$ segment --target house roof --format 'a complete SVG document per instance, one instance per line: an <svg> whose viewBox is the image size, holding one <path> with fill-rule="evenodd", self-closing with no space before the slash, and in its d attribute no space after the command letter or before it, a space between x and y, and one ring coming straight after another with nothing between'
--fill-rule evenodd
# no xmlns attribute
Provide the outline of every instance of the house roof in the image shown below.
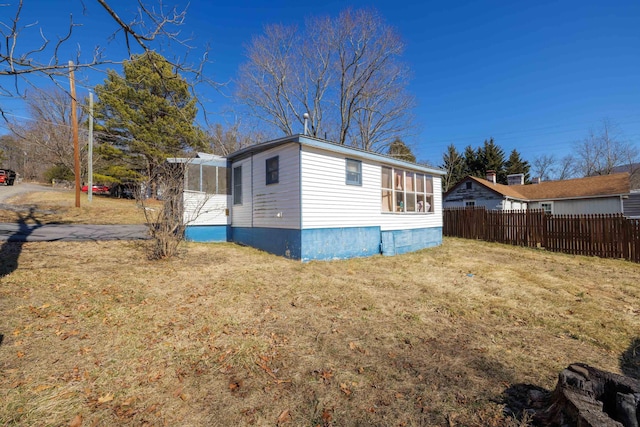
<svg viewBox="0 0 640 427"><path fill-rule="evenodd" d="M529 199L559 199L589 197L620 195L629 194L630 190L630 186L629 173L624 173L596 176L559 181L554 181L542 182L538 184L518 186L518 191Z"/></svg>
<svg viewBox="0 0 640 427"><path fill-rule="evenodd" d="M296 143L303 146L316 148L346 155L354 158L371 160L385 164L409 169L437 175L444 175L447 173L443 170L400 160L387 155L364 150L357 148L335 143L310 136L298 134L250 146L230 154L226 157L232 161L239 159L289 143Z"/></svg>
<svg viewBox="0 0 640 427"><path fill-rule="evenodd" d="M478 183L482 185L488 189L500 195L508 197L514 199L526 200L526 197L524 196L515 189L515 187L523 187L521 186L510 186L496 183L495 184L485 179L471 176L466 177L461 183L469 179ZM452 189L448 193L454 189L459 186L457 185Z"/></svg>
<svg viewBox="0 0 640 427"><path fill-rule="evenodd" d="M450 192L467 180L472 180L492 191L506 197L525 201L536 200L553 200L624 195L630 193L630 182L628 173L613 174L566 180L542 182L538 184L514 185L493 184L485 179L469 176L449 191Z"/></svg>

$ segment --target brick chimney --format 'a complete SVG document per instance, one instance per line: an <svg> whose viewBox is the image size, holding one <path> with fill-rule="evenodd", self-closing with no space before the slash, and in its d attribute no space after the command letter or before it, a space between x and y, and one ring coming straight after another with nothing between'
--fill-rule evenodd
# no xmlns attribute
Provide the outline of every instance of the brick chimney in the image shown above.
<svg viewBox="0 0 640 427"><path fill-rule="evenodd" d="M494 184L496 184L496 171L492 170L487 170L486 175L486 179L490 182Z"/></svg>

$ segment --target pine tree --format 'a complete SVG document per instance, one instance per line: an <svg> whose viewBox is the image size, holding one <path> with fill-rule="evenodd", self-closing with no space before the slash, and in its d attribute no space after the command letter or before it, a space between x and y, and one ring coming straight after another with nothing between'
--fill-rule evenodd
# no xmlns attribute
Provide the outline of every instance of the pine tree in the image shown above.
<svg viewBox="0 0 640 427"><path fill-rule="evenodd" d="M153 184L154 170L168 158L178 156L186 150L199 146L201 141L200 132L194 124L197 111L195 99L191 95L188 83L174 71L168 61L158 53L148 52L124 63L124 77L110 70L104 84L96 86L95 90L98 98L96 109L96 117L101 130L109 135L106 142L113 147L104 150L110 152L115 163L120 160L119 171L124 174L134 175L143 171Z"/></svg>
<svg viewBox="0 0 640 427"><path fill-rule="evenodd" d="M416 158L409 147L400 139L396 138L390 145L388 150L388 154L396 159L410 162L414 163L416 162Z"/></svg>
<svg viewBox="0 0 640 427"><path fill-rule="evenodd" d="M515 148L511 153L509 158L505 164L506 172L507 175L514 174L523 174L525 183L530 183L530 175L529 177L530 167L529 162L522 160L518 151Z"/></svg>
<svg viewBox="0 0 640 427"><path fill-rule="evenodd" d="M497 177L497 182L503 184L507 184L505 164L505 158L503 149L496 144L493 138L488 139L490 140L485 140L483 145L484 146L478 149L478 156L484 172L479 176L484 176L488 170L495 170Z"/></svg>
<svg viewBox="0 0 640 427"><path fill-rule="evenodd" d="M473 176L478 177L483 177L485 173L482 163L479 156L479 152L475 150L470 145L465 148L464 155L464 174Z"/></svg>
<svg viewBox="0 0 640 427"><path fill-rule="evenodd" d="M447 150L443 155L443 162L440 167L448 173L443 178L443 191L447 191L466 176L465 171L465 158L458 153L454 145L450 144L447 148Z"/></svg>

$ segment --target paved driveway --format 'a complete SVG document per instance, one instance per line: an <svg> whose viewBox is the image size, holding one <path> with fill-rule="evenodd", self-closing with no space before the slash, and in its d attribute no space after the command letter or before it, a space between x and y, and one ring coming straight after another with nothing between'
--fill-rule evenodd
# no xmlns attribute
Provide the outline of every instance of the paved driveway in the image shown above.
<svg viewBox="0 0 640 427"><path fill-rule="evenodd" d="M15 223L0 223L0 241L28 242L37 241L65 241L130 240L140 240L149 238L148 228L144 225L92 225L70 224L54 224L30 225ZM10 209L14 207L4 203L5 199L23 192L42 191L54 191L51 187L21 183L13 186L0 186L0 209Z"/></svg>
<svg viewBox="0 0 640 427"><path fill-rule="evenodd" d="M60 224L29 225L10 223L0 223L0 241L28 242L43 241L85 241L90 240L94 241L113 240L141 240L149 238L148 228L143 225L94 225Z"/></svg>

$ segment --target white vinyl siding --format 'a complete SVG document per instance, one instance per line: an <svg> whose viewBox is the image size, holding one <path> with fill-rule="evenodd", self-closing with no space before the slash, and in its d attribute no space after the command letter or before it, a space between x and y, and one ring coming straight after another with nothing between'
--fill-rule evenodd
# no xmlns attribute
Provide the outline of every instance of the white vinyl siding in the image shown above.
<svg viewBox="0 0 640 427"><path fill-rule="evenodd" d="M299 167L299 146L295 144L287 144L274 149L256 154L253 158L253 227L300 229ZM265 180L266 174L266 160L278 156L278 182L267 185Z"/></svg>
<svg viewBox="0 0 640 427"><path fill-rule="evenodd" d="M199 192L185 191L183 196L184 208L184 220L187 225L228 225L231 217L227 215L227 209L231 201L231 197L225 194L219 195L212 195Z"/></svg>
<svg viewBox="0 0 640 427"><path fill-rule="evenodd" d="M529 203L529 209L542 209L542 203L553 202L553 215L560 215L595 214L609 214L622 213L622 203L620 197L605 197L601 198L591 198L567 200L539 201Z"/></svg>
<svg viewBox="0 0 640 427"><path fill-rule="evenodd" d="M345 156L309 147L303 147L301 154L302 212L303 229L318 228L381 226L383 230L394 230L433 227L442 227L441 181L439 176L433 176L434 206L434 214L421 214L403 215L383 214L381 210L381 164L362 160L362 186L347 185L345 181Z"/></svg>
<svg viewBox="0 0 640 427"><path fill-rule="evenodd" d="M507 199L503 201L503 205L502 209L504 210L519 211L523 210L527 210L527 203L525 202Z"/></svg>
<svg viewBox="0 0 640 427"><path fill-rule="evenodd" d="M252 190L251 186L252 182L251 178L252 166L251 158L238 161L232 164L232 170L238 166L242 166L242 197L239 204L235 204L236 199L230 207L231 209L232 220L231 224L235 227L252 227ZM236 184L232 183L232 189Z"/></svg>

